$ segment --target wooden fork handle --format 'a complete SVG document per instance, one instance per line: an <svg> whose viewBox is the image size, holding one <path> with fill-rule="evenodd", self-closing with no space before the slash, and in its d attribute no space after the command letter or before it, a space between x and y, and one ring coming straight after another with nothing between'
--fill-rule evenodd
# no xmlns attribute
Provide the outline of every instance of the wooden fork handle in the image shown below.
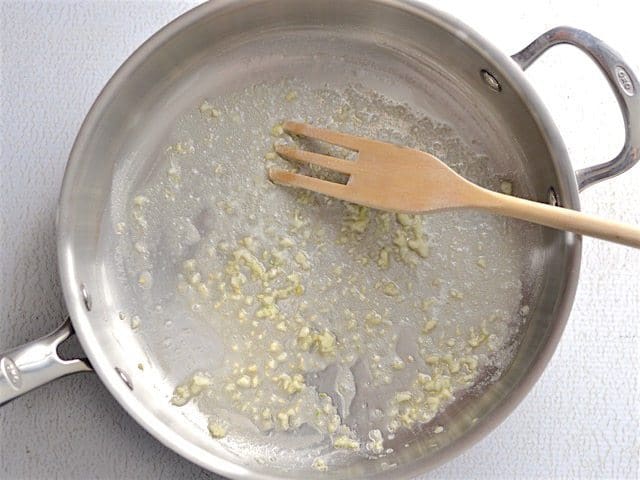
<svg viewBox="0 0 640 480"><path fill-rule="evenodd" d="M631 225L605 219L573 210L549 205L503 194L483 189L486 195L479 207L494 213L520 219L561 230L569 231L623 244L631 247L640 248L640 228Z"/></svg>

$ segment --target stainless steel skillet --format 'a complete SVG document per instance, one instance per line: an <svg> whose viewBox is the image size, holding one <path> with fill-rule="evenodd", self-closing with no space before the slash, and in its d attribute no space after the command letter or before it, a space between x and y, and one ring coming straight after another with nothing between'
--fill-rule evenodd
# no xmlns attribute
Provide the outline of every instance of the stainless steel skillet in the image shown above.
<svg viewBox="0 0 640 480"><path fill-rule="evenodd" d="M372 69L392 70L406 92L429 98L436 112L463 130L486 135L488 152L512 152L513 171L522 171L519 179L533 198L546 199L551 187L564 206L577 207L576 185L557 133L540 105L513 64L464 27L422 7L393 3L353 4L332 3L300 6L282 2L237 2L205 5L181 18L144 45L118 73L100 97L80 133L68 166L59 215L59 253L65 294L74 325L92 363L114 395L147 428L179 452L205 466L232 476L241 476L244 470L218 458L223 452L213 452L205 432L188 430L157 394L157 380L137 373L130 354L143 349L126 331L116 331L116 305L110 303L118 287L100 270L110 252L100 244L100 221L114 174L125 168L124 160L141 138L153 143L176 113L193 100L215 74L222 88L247 74L272 76L286 62L294 72L296 63L306 66L304 56L316 49L321 59L323 39L333 54L336 50L351 53L352 62L373 63ZM473 430L479 432L503 417L540 371L557 340L570 305L577 276L579 238L549 234L536 262L544 277L533 301L535 314L514 365L500 383L483 394L474 405L460 406L460 434L464 439L437 453L421 453L418 445L403 454L397 474L412 474L444 459L479 433L469 433L469 419L480 418ZM50 349L14 351L4 356L3 369L11 397L21 382L25 391L50 378L88 368L82 363L57 364ZM530 54L559 41L583 42L603 63L626 108L627 124L637 109L637 83L625 64L608 56L608 51L586 36L568 29L553 32L515 58L526 65ZM637 157L637 131L628 130L628 146L618 162L604 169L580 173L581 186L617 172ZM353 467L352 474L372 473L377 467L375 463ZM308 36L306 48L286 48ZM156 127L139 119L156 118ZM58 332L52 339L68 334L68 329ZM50 362L55 369L38 369ZM471 112L474 120L462 120ZM289 58L282 52L297 52Z"/></svg>

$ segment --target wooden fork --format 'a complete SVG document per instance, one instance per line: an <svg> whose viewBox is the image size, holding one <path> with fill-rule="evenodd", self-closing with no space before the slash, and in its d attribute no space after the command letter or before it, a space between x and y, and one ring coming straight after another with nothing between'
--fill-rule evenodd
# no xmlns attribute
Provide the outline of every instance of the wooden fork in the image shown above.
<svg viewBox="0 0 640 480"><path fill-rule="evenodd" d="M569 209L553 206L498 193L481 187L460 176L435 157L425 152L375 140L315 127L304 123L285 122L282 127L287 133L316 139L358 152L357 158L352 161L280 145L276 146L276 152L285 159L316 165L349 175L349 180L345 185L280 169L270 169L269 176L272 181L278 184L306 189L347 201L378 209L404 213L419 213L452 208L476 208L558 229L591 236L640 248L640 228L600 218Z"/></svg>

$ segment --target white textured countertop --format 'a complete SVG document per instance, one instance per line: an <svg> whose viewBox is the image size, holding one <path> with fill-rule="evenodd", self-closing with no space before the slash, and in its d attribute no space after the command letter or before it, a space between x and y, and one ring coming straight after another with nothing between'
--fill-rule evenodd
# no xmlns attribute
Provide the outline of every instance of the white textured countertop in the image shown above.
<svg viewBox="0 0 640 480"><path fill-rule="evenodd" d="M192 1L104 2L48 2L0 0L0 183L0 352L50 332L66 315L57 276L54 230L55 208L66 159L78 128L90 105L112 73L139 44L170 20L199 2ZM483 441L452 462L430 474L427 478L497 478L630 479L639 477L640 421L640 251L586 238L579 288L573 312L556 354L538 384L511 417ZM124 412L92 373L69 377L36 390L0 409L0 478L116 479L215 478L174 454L151 437ZM435 0L430 3L458 16L507 53L513 53L548 28L563 24L580 27L609 42L640 74L640 49L637 33L637 0L565 2L552 1ZM576 50L562 45L544 56L527 74L556 119L576 168L611 158L623 142L622 123L614 98L595 66ZM583 210L640 225L640 166L621 177L592 188L582 194Z"/></svg>

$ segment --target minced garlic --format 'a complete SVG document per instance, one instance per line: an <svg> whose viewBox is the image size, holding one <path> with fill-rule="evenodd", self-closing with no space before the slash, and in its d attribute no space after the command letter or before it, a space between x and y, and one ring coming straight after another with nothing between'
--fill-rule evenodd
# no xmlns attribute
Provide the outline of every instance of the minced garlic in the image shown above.
<svg viewBox="0 0 640 480"><path fill-rule="evenodd" d="M358 449L360 445L358 441L344 435L342 435L333 440L333 447L340 449L349 449L354 450Z"/></svg>
<svg viewBox="0 0 640 480"><path fill-rule="evenodd" d="M208 429L212 437L217 439L225 437L227 433L227 429L221 424L216 420L210 420L208 424Z"/></svg>
<svg viewBox="0 0 640 480"><path fill-rule="evenodd" d="M328 467L324 460L323 460L319 458L315 458L312 463L312 468L321 472L325 472L328 471Z"/></svg>

